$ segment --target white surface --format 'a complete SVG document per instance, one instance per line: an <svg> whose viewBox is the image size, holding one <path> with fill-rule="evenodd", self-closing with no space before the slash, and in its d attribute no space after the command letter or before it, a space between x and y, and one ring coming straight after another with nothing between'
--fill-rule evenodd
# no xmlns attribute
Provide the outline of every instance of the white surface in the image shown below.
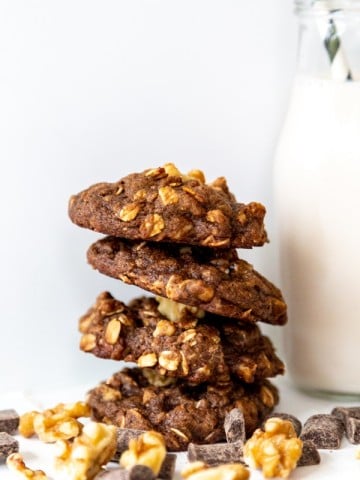
<svg viewBox="0 0 360 480"><path fill-rule="evenodd" d="M116 369L115 365L81 353L78 348L77 320L90 306L101 291L108 289L125 301L140 294L137 289L112 280L95 272L86 264L85 251L98 236L73 226L67 217L67 203L70 195L98 181L115 180L131 172L173 161L184 171L194 168L202 168L210 179L224 174L240 201L260 200L268 207L267 225L272 239L271 171L273 152L285 109L295 65L297 30L291 0L259 0L252 2L220 0L1 0L0 5L0 149L1 175L0 202L1 225L0 317L0 392L42 386L45 378L48 386L77 384L108 376ZM247 254L272 280L277 272L272 244Z"/></svg>
<svg viewBox="0 0 360 480"><path fill-rule="evenodd" d="M348 480L356 480L360 478L360 461L355 458L356 451L359 446L352 445L344 437L340 450L320 450L321 462L318 466L301 467L292 473L290 478L294 480L306 479L327 480L338 480L342 478ZM82 400L89 386L81 387L44 393L37 393L33 392L12 394L0 394L0 409L11 408L16 408L20 414L32 409L41 409L51 407L62 401L66 402ZM295 391L287 384L286 380L282 379L276 382L280 389L281 401L276 410L280 412L293 413L303 422L311 415L317 413L329 413L334 406L347 405L342 401L333 401L310 397ZM35 439L26 439L16 436L20 443L20 452L24 455L25 463L32 468L44 470L49 476L50 480L56 480L56 474L53 468L53 458L54 446L50 444L44 444ZM0 480L16 480L17 476L5 466L0 465ZM186 454L180 453L177 459L177 472L181 471L182 466L186 463ZM262 472L251 470L251 480L263 480Z"/></svg>

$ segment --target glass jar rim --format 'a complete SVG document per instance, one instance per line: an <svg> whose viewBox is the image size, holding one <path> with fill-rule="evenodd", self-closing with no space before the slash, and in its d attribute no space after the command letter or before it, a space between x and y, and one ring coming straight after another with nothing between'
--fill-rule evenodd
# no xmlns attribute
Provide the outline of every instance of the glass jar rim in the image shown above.
<svg viewBox="0 0 360 480"><path fill-rule="evenodd" d="M294 0L295 5L295 9L297 13L305 12L309 12L311 11L318 14L325 14L331 12L335 10L352 11L356 11L360 12L360 0Z"/></svg>

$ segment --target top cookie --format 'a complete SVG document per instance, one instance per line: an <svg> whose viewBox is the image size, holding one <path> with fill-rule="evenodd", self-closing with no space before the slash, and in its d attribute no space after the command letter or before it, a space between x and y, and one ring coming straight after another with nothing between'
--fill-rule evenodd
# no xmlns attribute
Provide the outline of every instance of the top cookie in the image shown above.
<svg viewBox="0 0 360 480"><path fill-rule="evenodd" d="M74 224L105 234L130 239L180 243L218 248L249 248L262 245L268 240L264 226L265 207L259 203L254 202L247 204L237 203L234 196L229 191L225 180L222 176L210 184L206 184L203 172L194 170L183 176L173 164L169 163L161 167L146 170L141 173L133 173L114 183L98 183L71 197L69 204L69 215Z"/></svg>

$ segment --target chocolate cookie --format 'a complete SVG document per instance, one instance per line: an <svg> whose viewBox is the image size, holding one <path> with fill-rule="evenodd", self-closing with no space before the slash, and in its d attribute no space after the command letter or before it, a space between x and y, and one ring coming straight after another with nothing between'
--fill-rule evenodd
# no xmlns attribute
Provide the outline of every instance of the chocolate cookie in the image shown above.
<svg viewBox="0 0 360 480"><path fill-rule="evenodd" d="M112 237L106 237L91 245L87 254L89 263L103 274L114 277L180 303L195 306L218 315L235 318L247 322L263 321L272 324L284 325L287 320L286 305L279 289L253 269L249 263L238 258L236 250L184 246L171 244L157 244L150 242L138 242Z"/></svg>
<svg viewBox="0 0 360 480"><path fill-rule="evenodd" d="M106 292L99 295L95 304L80 320L79 327L82 334L80 348L101 358L107 358L137 363L140 368L151 367L156 370L162 384L167 384L174 378L184 378L190 386L206 382L230 381L230 372L242 380L249 383L284 372L284 365L276 355L270 340L263 336L256 325L229 321L210 314L163 299L147 298L143 297L135 300L128 307ZM159 310L167 312L168 316L163 315ZM177 317L175 322L167 317Z"/></svg>
<svg viewBox="0 0 360 480"><path fill-rule="evenodd" d="M247 436L251 434L260 424L263 417L269 413L278 401L278 395L276 387L266 380L252 384L247 384L234 380L227 384L221 385L215 385L203 384L197 387L191 387L180 381L173 385L162 387L152 385L138 368L130 369L126 368L92 390L88 394L87 401L92 410L92 415L95 420L113 424L123 428L132 428L142 430L155 430L164 434L168 451L178 451L185 450L190 442L200 444L225 441L224 420L226 413L235 408L241 408L244 414Z"/></svg>
<svg viewBox="0 0 360 480"><path fill-rule="evenodd" d="M206 184L203 173L197 169L183 176L173 164L167 164L162 167L146 170L141 173L133 173L114 183L99 183L71 197L69 204L69 215L74 224L99 232L124 238L189 244L211 247L238 247L249 248L263 245L267 240L264 224L265 209L263 205L254 202L247 204L237 203L233 195L229 192L225 179L221 177L211 184Z"/></svg>

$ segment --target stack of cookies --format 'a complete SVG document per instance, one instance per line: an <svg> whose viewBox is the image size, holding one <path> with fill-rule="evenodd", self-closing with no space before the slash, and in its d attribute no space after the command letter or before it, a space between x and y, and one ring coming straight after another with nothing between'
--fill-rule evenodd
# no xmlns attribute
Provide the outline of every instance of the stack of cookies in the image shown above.
<svg viewBox="0 0 360 480"><path fill-rule="evenodd" d="M235 407L242 408L245 418L247 434L251 434L278 402L278 391L268 378L284 372L284 365L277 356L270 340L260 332L257 322L261 321L275 325L284 325L287 319L285 302L279 289L253 269L251 265L238 257L237 249L263 245L267 240L264 224L265 209L260 203L238 204L222 177L207 185L202 171L195 170L183 175L172 163L129 175L117 182L96 184L72 197L69 206L70 219L77 225L108 235L90 246L87 256L89 263L101 273L145 289L154 295L134 299L128 306L107 292L99 294L95 303L79 321L81 335L80 348L101 358L126 361L137 364L123 369L89 392L88 399L94 419L122 427L143 430L153 429L163 433L170 451L185 450L190 442L202 444L219 442L225 439L223 424L226 413Z"/></svg>

